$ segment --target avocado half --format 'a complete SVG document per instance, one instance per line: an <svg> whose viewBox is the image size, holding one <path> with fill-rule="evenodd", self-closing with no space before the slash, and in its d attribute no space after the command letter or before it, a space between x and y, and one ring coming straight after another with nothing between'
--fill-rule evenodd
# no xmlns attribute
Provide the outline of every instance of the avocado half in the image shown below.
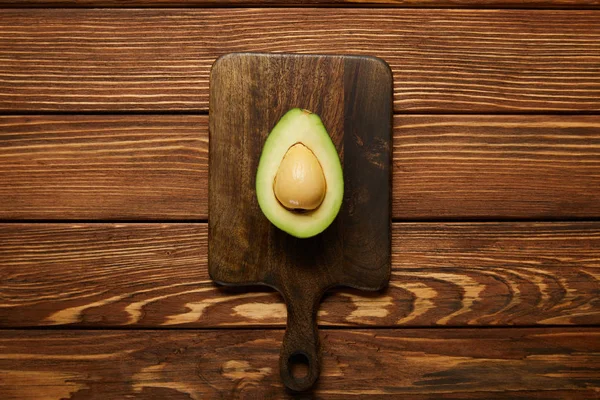
<svg viewBox="0 0 600 400"><path fill-rule="evenodd" d="M333 222L339 211L343 200L344 182L341 163L336 149L319 116L306 110L295 108L290 110L283 116L272 130L266 140L260 158L256 176L256 192L259 206L264 214L275 226L293 236L300 238L306 238L314 236L322 232ZM309 210L302 210L286 208L280 201L275 192L275 185L276 179L281 179L278 174L281 165L289 150L297 144L301 144L310 150L320 165L325 181L325 190L320 203L316 208ZM302 169L303 165L297 165L295 170Z"/></svg>

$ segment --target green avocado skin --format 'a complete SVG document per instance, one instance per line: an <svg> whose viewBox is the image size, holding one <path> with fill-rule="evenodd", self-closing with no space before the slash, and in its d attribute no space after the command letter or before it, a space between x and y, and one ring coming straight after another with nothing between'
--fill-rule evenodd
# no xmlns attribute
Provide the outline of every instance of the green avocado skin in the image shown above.
<svg viewBox="0 0 600 400"><path fill-rule="evenodd" d="M292 108L282 117L269 134L262 149L256 176L256 192L258 203L263 213L272 224L291 235L300 238L310 238L322 232L333 222L340 210L343 198L344 186L343 171L338 153L326 129L319 116L309 111L298 108ZM273 190L273 183L280 164L288 149L296 143L301 143L310 149L318 159L325 177L327 189L323 202L317 209L307 212L300 213L288 210L277 200Z"/></svg>

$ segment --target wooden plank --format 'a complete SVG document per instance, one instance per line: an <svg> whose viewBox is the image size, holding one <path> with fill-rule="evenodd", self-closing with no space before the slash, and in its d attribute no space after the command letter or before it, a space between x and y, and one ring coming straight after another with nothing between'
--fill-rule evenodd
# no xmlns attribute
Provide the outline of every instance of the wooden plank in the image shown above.
<svg viewBox="0 0 600 400"><path fill-rule="evenodd" d="M206 218L207 210L208 164L208 122L206 117L186 116L46 116L42 117L0 117L0 218L9 219L161 219L187 219Z"/></svg>
<svg viewBox="0 0 600 400"><path fill-rule="evenodd" d="M498 329L337 330L323 332L323 372L313 395L337 399L360 398L413 398L522 399L541 398L597 399L600 392L600 329ZM283 334L282 330L158 331L49 331L0 330L0 397L7 399L22 398L96 398L100 399L135 398L181 398L202 399L239 398L293 398L281 385L277 366L279 349Z"/></svg>
<svg viewBox="0 0 600 400"><path fill-rule="evenodd" d="M139 327L246 327L285 326L286 312L279 294L263 289L226 290L211 283L207 270L207 225L202 224L20 224L0 224L0 327L15 327L74 324L84 327L134 326ZM319 313L318 321L321 326L466 326L553 324L558 325L600 325L600 222L581 223L397 223L393 225L392 274L389 288L383 292L370 294L349 290L340 290L326 296Z"/></svg>
<svg viewBox="0 0 600 400"><path fill-rule="evenodd" d="M208 116L30 116L26 117L0 117L0 219L206 219L208 214ZM600 214L600 116L396 116L394 123L393 214L394 219L416 220L480 218L491 219L597 218Z"/></svg>
<svg viewBox="0 0 600 400"><path fill-rule="evenodd" d="M597 11L533 10L320 9L316 8L290 9L220 9L174 9L121 10L117 9L5 9L0 18L0 111L36 111L177 110L206 111L208 106L208 83L210 66L218 56L235 51L299 52L306 53L347 53L380 56L392 66L395 80L395 110L403 112L435 111L442 112L498 112L599 111L600 105L600 15Z"/></svg>
<svg viewBox="0 0 600 400"><path fill-rule="evenodd" d="M398 219L460 219L471 218L504 219L584 218L600 216L600 117L594 116L397 116L394 139L393 216Z"/></svg>
<svg viewBox="0 0 600 400"><path fill-rule="evenodd" d="M125 3L121 0L28 0L24 1L14 0L0 0L0 7L130 7L194 7L245 6L250 7L254 6L263 7L303 7L324 6L347 7L391 7L464 8L522 8L551 9L555 8L566 9L577 9L600 8L599 0L178 0L174 1L164 0L129 0Z"/></svg>

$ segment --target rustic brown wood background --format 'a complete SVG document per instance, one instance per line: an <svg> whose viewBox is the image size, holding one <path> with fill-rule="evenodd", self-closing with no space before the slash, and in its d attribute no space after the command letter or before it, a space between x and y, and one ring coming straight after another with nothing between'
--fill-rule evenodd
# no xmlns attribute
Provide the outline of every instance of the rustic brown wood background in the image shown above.
<svg viewBox="0 0 600 400"><path fill-rule="evenodd" d="M497 398L600 399L600 2L594 0L181 0L0 0L0 387L0 399L288 398L277 374L286 309L276 292L219 288L210 282L207 270L208 78L211 64L220 55L237 50L334 54L347 53L380 56L391 65L394 77L392 280L388 289L375 295L340 289L326 298L318 315L324 349L322 374L314 398Z"/></svg>

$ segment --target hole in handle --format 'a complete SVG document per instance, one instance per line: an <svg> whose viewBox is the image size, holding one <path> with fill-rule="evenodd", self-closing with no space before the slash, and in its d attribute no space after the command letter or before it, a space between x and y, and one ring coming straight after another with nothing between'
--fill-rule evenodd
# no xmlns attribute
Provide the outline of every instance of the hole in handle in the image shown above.
<svg viewBox="0 0 600 400"><path fill-rule="evenodd" d="M315 301L287 303L288 313L287 329L283 338L279 361L280 376L286 388L294 392L302 392L312 389L320 374L319 343L319 335L315 320L315 314L312 310L316 309L316 299Z"/></svg>
<svg viewBox="0 0 600 400"><path fill-rule="evenodd" d="M291 377L295 380L302 380L308 377L309 372L310 368L310 362L308 357L305 353L297 352L291 355L288 360L288 370Z"/></svg>

